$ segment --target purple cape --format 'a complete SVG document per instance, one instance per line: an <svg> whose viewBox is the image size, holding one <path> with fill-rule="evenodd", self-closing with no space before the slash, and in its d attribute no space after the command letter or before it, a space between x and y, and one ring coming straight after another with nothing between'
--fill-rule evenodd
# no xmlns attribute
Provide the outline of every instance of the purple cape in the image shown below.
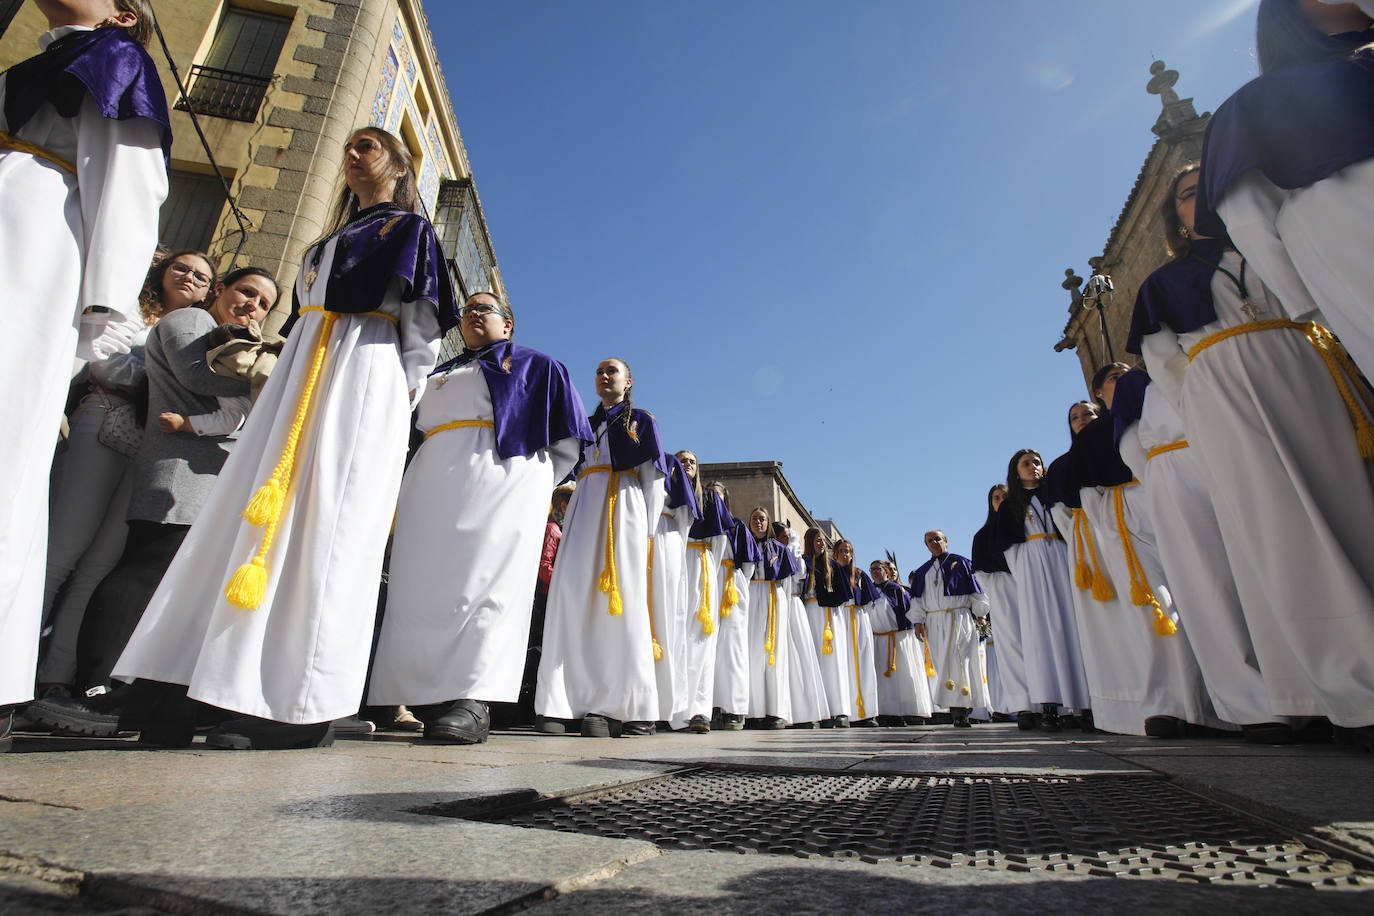
<svg viewBox="0 0 1374 916"><path fill-rule="evenodd" d="M754 563L759 561L761 557L757 543L749 532L743 521L737 518L731 517L731 526L728 532L734 563L737 569L745 563Z"/></svg>
<svg viewBox="0 0 1374 916"><path fill-rule="evenodd" d="M538 351L505 341L500 341L477 352L467 351L437 367L436 374L471 360L478 362L492 398L497 454L504 459L520 456L530 456L560 440L574 438L585 444L593 441L592 432L586 421L584 405L563 364Z"/></svg>
<svg viewBox="0 0 1374 916"><path fill-rule="evenodd" d="M759 552L760 557L752 578L756 580L766 579L775 581L789 578L797 573L796 559L790 550L769 536L760 541L754 538L749 534Z"/></svg>
<svg viewBox="0 0 1374 916"><path fill-rule="evenodd" d="M730 533L733 529L733 520L715 491L708 488L704 493L705 500L697 519L690 528L688 536L690 540L705 540L714 536Z"/></svg>
<svg viewBox="0 0 1374 916"><path fill-rule="evenodd" d="M1110 412L1114 428L1114 442L1119 444L1122 434L1132 425L1139 421L1141 417L1146 389L1150 383L1150 378L1145 370L1137 368L1129 371L1118 378Z"/></svg>
<svg viewBox="0 0 1374 916"><path fill-rule="evenodd" d="M1092 486L1109 487L1127 483L1134 479L1134 474L1122 459L1116 445L1114 420L1110 415L1102 415L1087 425L1075 439L1069 454L1071 458L1079 487Z"/></svg>
<svg viewBox="0 0 1374 916"><path fill-rule="evenodd" d="M967 558L947 552L939 558L941 575L944 583L944 596L953 596L981 594L982 590L975 576L972 562ZM923 597L926 575L937 558L933 557L916 570L914 585L914 593L917 598Z"/></svg>
<svg viewBox="0 0 1374 916"><path fill-rule="evenodd" d="M1003 552L994 547L994 535L995 519L987 522L974 536L972 542L971 558L975 572L1010 572Z"/></svg>
<svg viewBox="0 0 1374 916"><path fill-rule="evenodd" d="M1179 334L1189 333L1217 320L1211 285L1213 276L1225 252L1230 249L1229 242L1217 239L1200 239L1193 242L1188 257L1163 265L1148 276L1138 292L1126 345L1127 352L1140 355L1142 338L1167 327Z"/></svg>
<svg viewBox="0 0 1374 916"><path fill-rule="evenodd" d="M607 423L606 437L608 442L612 468L616 471L633 470L648 460L666 477L669 467L654 418L647 411L632 408L631 426L637 437L633 438L620 420L625 408L623 401L607 410L604 405L599 405L589 419L591 428L595 432L603 421Z"/></svg>
<svg viewBox="0 0 1374 916"><path fill-rule="evenodd" d="M667 494L666 508L675 509L685 505L690 506L691 516L694 520L702 518L702 511L697 502L695 491L687 479L686 473L675 455L665 454L665 460L670 470L665 480L665 487Z"/></svg>
<svg viewBox="0 0 1374 916"><path fill-rule="evenodd" d="M431 224L420 214L402 210L393 203L386 202L361 210L338 234L325 300L328 311L355 314L377 310L394 276L402 281L402 302L425 301L435 304L441 331L446 332L458 325L458 307L445 261ZM313 254L322 244L307 251L301 270L310 271ZM293 313L281 332L287 334L299 315L294 302Z"/></svg>
<svg viewBox="0 0 1374 916"><path fill-rule="evenodd" d="M1079 472L1072 454L1072 444L1070 450L1050 463L1042 481L1039 493L1041 500L1047 508L1062 503L1071 508L1081 508Z"/></svg>
<svg viewBox="0 0 1374 916"><path fill-rule="evenodd" d="M911 597L901 584L889 579L877 587L887 600L894 612L898 621L898 629L911 629L913 625L911 621L907 619L906 614L911 605Z"/></svg>
<svg viewBox="0 0 1374 916"><path fill-rule="evenodd" d="M90 94L104 118L123 121L140 116L159 125L164 161L168 163L172 138L166 97L154 63L144 48L121 28L107 27L67 34L51 43L44 51L6 70L4 111L9 133L18 133L45 102L51 103L61 117L76 117L85 95Z"/></svg>
<svg viewBox="0 0 1374 916"><path fill-rule="evenodd" d="M999 507L995 518L993 544L995 549L1004 551L1012 545L1026 542L1025 523L1027 516L1018 517L1011 500L1004 500ZM1026 495L1026 512L1037 511L1029 508L1031 497L1039 497L1051 531L1057 534L1057 529L1049 512L1050 503L1046 502L1047 495L1043 484L1034 490L1021 489ZM1074 487L1073 496L1074 502L1073 507L1077 507L1077 487Z"/></svg>
<svg viewBox="0 0 1374 916"><path fill-rule="evenodd" d="M1210 236L1223 236L1225 227L1215 211L1233 182L1252 169L1259 169L1274 185L1287 190L1308 186L1347 166L1374 156L1374 54L1362 52L1346 57L1285 67L1262 75L1243 86L1218 108L1206 130L1196 204L1197 231Z"/></svg>

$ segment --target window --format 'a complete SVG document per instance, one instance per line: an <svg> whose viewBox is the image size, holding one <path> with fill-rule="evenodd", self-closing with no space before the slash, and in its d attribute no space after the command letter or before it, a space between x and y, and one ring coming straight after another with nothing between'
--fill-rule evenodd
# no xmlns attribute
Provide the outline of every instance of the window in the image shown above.
<svg viewBox="0 0 1374 916"><path fill-rule="evenodd" d="M170 175L168 196L161 209L159 219L159 243L171 250L189 249L208 250L225 203L225 198L219 179L215 176L174 170Z"/></svg>
<svg viewBox="0 0 1374 916"><path fill-rule="evenodd" d="M480 212L469 180L442 181L435 211L433 222L445 255L456 275L460 289L460 299L491 288L491 271L494 259L487 245L480 223Z"/></svg>
<svg viewBox="0 0 1374 916"><path fill-rule="evenodd" d="M251 121L255 119L272 77L291 22L289 18L230 7L225 13L204 64L191 67L191 84L188 95L197 112L236 120ZM179 101L176 107L185 109L185 101Z"/></svg>

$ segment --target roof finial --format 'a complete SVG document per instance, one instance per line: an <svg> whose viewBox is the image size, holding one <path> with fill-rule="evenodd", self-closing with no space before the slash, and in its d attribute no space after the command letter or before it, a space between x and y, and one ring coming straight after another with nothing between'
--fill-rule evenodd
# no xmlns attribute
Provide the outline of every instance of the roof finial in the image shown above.
<svg viewBox="0 0 1374 916"><path fill-rule="evenodd" d="M1161 104L1166 107L1172 103L1176 103L1180 100L1178 95L1173 88L1179 78L1179 73L1175 70L1166 69L1166 63L1161 60L1154 60L1149 69L1153 76L1147 85L1147 93L1161 96Z"/></svg>

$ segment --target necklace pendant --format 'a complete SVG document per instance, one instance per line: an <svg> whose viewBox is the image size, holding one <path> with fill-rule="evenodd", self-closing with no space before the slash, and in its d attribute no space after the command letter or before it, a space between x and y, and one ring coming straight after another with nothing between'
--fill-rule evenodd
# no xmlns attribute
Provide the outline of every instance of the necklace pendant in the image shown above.
<svg viewBox="0 0 1374 916"><path fill-rule="evenodd" d="M1249 318L1252 321L1258 320L1258 316L1264 309L1258 306L1251 300L1247 297L1242 301L1241 309Z"/></svg>
<svg viewBox="0 0 1374 916"><path fill-rule="evenodd" d="M316 270L312 267L305 277L305 283L307 291L311 289L317 276Z"/></svg>

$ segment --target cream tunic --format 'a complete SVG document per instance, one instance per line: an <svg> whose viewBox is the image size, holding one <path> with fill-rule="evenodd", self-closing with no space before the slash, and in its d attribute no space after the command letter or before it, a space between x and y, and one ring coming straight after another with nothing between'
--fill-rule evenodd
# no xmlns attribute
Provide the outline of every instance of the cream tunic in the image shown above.
<svg viewBox="0 0 1374 916"><path fill-rule="evenodd" d="M945 707L986 707L989 703L983 663L979 651L979 637L972 618L988 616L990 604L986 594L946 595L939 563L933 563L926 572L923 592L919 599L913 594L913 604L907 615L913 623L925 623L926 641L936 673L933 703Z"/></svg>

